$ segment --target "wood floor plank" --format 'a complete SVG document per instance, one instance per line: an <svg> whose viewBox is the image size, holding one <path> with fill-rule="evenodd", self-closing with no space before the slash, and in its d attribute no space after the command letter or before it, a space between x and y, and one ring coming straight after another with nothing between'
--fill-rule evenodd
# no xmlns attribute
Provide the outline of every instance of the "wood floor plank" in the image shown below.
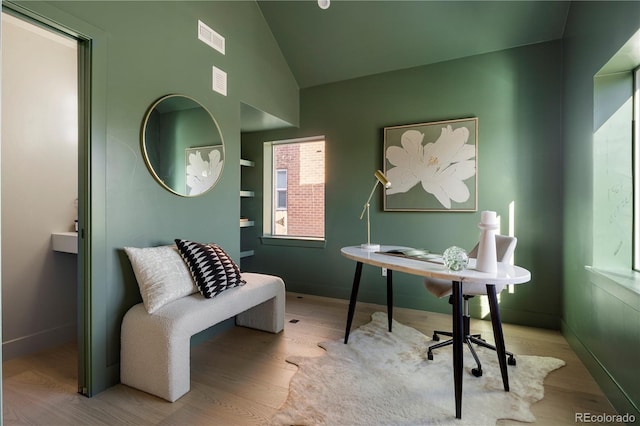
<svg viewBox="0 0 640 426"><path fill-rule="evenodd" d="M277 335L236 326L191 349L191 391L173 404L123 385L117 385L91 398L77 394L77 366L76 345L69 344L27 357L3 362L3 420L5 425L67 426L74 425L256 425L266 423L287 398L289 382L298 368L285 361L289 356L323 356L324 350L317 343L344 338L348 302L344 300L291 293L287 296L285 331ZM539 425L575 425L575 412L615 414L615 412L585 367L559 332L505 324L504 331L507 349L517 354L552 356L563 359L568 365L551 373L545 381L545 398L531 407ZM394 319L431 337L434 329L447 330L452 326L450 315L408 309L394 308ZM368 322L374 312L387 310L384 306L358 302L352 330ZM491 342L492 331L490 321L472 320L471 327ZM518 422L500 420L497 425L523 425Z"/></svg>

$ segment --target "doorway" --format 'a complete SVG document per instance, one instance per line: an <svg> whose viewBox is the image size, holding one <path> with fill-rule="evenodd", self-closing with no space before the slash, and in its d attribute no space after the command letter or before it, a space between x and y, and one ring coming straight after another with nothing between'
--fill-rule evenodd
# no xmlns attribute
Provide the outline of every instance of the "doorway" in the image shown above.
<svg viewBox="0 0 640 426"><path fill-rule="evenodd" d="M84 123L79 123L79 82L83 80L82 51L79 40L25 17L2 9L2 93L1 160L2 232L2 323L3 361L24 356L70 342L76 342L78 349L78 390L84 389L82 303L84 276L81 262L82 244L75 243L76 251L54 246L54 234L69 234L72 238L83 201L79 195L79 184L82 180L79 155L83 148L79 130Z"/></svg>

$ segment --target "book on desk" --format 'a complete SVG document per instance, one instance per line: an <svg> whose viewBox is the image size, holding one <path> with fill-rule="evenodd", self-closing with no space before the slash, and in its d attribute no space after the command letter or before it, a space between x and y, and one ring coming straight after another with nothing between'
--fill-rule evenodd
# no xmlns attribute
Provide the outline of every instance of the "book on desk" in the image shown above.
<svg viewBox="0 0 640 426"><path fill-rule="evenodd" d="M387 251L380 251L376 253L393 256L430 262L435 263L443 264L443 260L442 255L438 254L430 253L429 250L423 249L406 248L404 249L395 249Z"/></svg>

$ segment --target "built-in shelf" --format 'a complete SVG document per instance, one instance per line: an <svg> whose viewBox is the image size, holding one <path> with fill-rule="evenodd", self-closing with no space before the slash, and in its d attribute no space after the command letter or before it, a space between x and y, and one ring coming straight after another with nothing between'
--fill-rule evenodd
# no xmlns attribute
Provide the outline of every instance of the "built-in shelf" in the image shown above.
<svg viewBox="0 0 640 426"><path fill-rule="evenodd" d="M248 228L254 226L254 221L247 218L242 217L240 220L240 228ZM247 190L240 190L240 198L255 198L255 192ZM243 167L255 167L255 162L250 160L240 159L240 165ZM254 255L254 250L241 250L240 257L243 258L249 257ZM252 232L250 231L244 231L247 232Z"/></svg>
<svg viewBox="0 0 640 426"><path fill-rule="evenodd" d="M245 251L241 251L240 253L240 257L242 258L249 257L254 255L254 250L249 250Z"/></svg>
<svg viewBox="0 0 640 426"><path fill-rule="evenodd" d="M58 233L52 233L52 246L54 251L70 253L77 254L78 250L78 236L77 232L60 232Z"/></svg>

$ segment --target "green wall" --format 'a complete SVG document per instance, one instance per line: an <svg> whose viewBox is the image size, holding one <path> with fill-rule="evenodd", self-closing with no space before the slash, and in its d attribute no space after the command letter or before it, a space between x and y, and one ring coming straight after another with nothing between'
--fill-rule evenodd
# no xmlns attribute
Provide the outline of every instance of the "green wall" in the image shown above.
<svg viewBox="0 0 640 426"><path fill-rule="evenodd" d="M126 309L140 298L123 246L161 245L179 237L218 242L237 258L241 242L257 254L242 261L243 269L282 275L290 291L348 298L354 265L339 255L339 247L362 243L366 237L365 224L357 219L373 181L373 171L382 167L383 127L476 116L479 120L479 210L493 209L506 219L510 202L515 202L516 262L532 271L532 282L500 295L503 318L508 322L555 328L560 326L620 412L637 410L640 392L637 363L631 359L640 352L640 305L637 294L584 268L593 264L594 240L593 186L594 75L638 29L640 2L573 2L563 42L551 42L306 89L299 94L297 86L255 2L33 2L18 2L25 11L91 40L91 144L87 164L91 165L89 227L92 231L88 322L93 330L89 354L92 394L118 382L119 323ZM219 185L201 198L179 198L162 189L149 174L140 155L139 135L144 113L152 101L167 93L181 93L199 100L216 118L223 134L227 162ZM262 141L326 134L327 158L326 216L327 241L324 249L260 244L262 192ZM372 204L372 235L375 242L403 244L440 251L453 244L471 248L478 237L478 213L429 213L383 212L379 193ZM300 128L242 135L242 157L256 161L256 167L243 170L243 189L257 190L257 197L242 205L258 223L254 229L239 231L240 144L241 102L296 125ZM449 313L449 305L428 295L417 278L396 274L396 305ZM384 286L380 271L365 267L359 300L384 302ZM196 23L199 18L227 38L227 54L222 56L196 39ZM229 96L223 97L211 91L211 64L229 73ZM474 315L482 314L475 299Z"/></svg>
<svg viewBox="0 0 640 426"><path fill-rule="evenodd" d="M504 321L550 328L560 328L562 287L562 235L561 46L559 41L530 46L301 90L301 119L299 128L243 134L242 157L256 161L256 169L243 170L243 188L258 191L256 199L245 201L258 222L252 234L243 238L243 244L254 246L256 256L243 260L242 268L281 275L291 291L343 298L349 298L355 264L340 255L340 247L366 242L366 223L358 219L374 180L373 172L383 167L383 127L390 126L478 116L478 212L383 212L381 190L374 198L371 209L372 241L385 244L399 244L441 251L454 244L472 249L479 236L478 222L481 210L496 210L503 220L502 232L506 233L510 203L514 203L515 234L519 239L515 261L533 272L530 284L517 286L514 294L501 293L501 307ZM315 135L326 135L326 248L262 245L258 236L262 229L262 142ZM399 273L395 277L395 305L442 312L451 312L446 299L436 299L426 292L419 278ZM385 301L385 282L379 269L364 267L359 300L380 303ZM476 316L481 315L480 301L476 298L473 309Z"/></svg>
<svg viewBox="0 0 640 426"><path fill-rule="evenodd" d="M630 229L619 229L623 225L630 226L631 203L620 203L619 199L631 199L629 182L631 178L629 156L631 152L630 111L631 73L594 77L640 28L640 2L572 2L563 42L564 92L564 132L565 157L563 330L569 340L616 408L621 413L634 413L639 418L640 394L640 368L637 361L640 350L640 295L637 290L640 279L630 271ZM627 72L640 63L630 55L625 55ZM616 274L601 273L604 270L617 270ZM620 175L620 165L628 169ZM600 272L586 268L595 265ZM624 133L626 139L620 140L620 133Z"/></svg>
<svg viewBox="0 0 640 426"><path fill-rule="evenodd" d="M297 123L299 107L298 87L256 4L252 2L172 2L168 1L122 2L17 2L15 8L90 40L92 62L91 101L90 191L91 217L86 228L91 230L90 277L88 323L92 333L88 354L90 367L89 393L93 394L119 381L119 333L122 317L129 307L141 299L130 264L122 249L126 246L144 247L170 243L177 237L221 244L235 259L239 256L240 176L240 103L244 102L289 122ZM140 147L140 131L145 112L153 100L170 93L184 94L197 100L211 112L219 124L225 144L226 161L221 179L215 188L201 197L185 198L171 194L156 183L144 165ZM226 38L226 55L222 55L197 39L197 22L199 18ZM228 96L219 95L211 90L212 64L228 73Z"/></svg>

